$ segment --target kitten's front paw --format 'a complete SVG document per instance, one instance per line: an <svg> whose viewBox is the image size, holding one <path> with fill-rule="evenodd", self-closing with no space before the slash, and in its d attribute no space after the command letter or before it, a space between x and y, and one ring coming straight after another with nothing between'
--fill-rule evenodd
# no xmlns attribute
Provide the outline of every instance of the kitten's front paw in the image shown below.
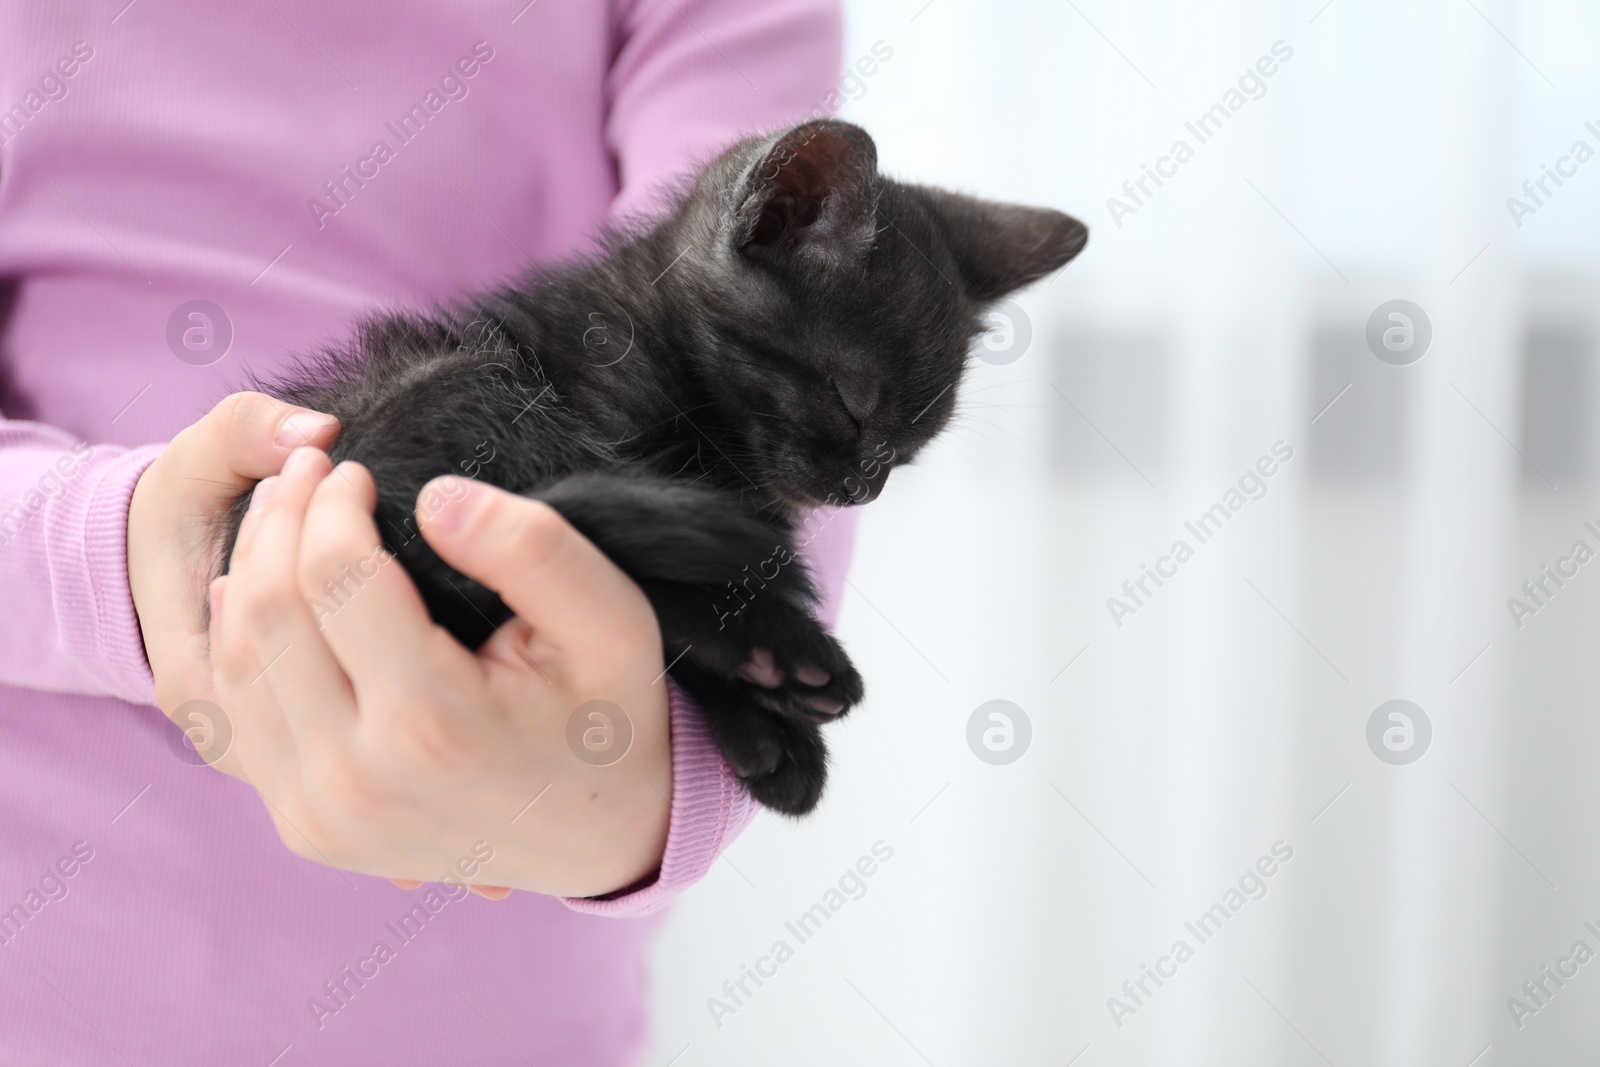
<svg viewBox="0 0 1600 1067"><path fill-rule="evenodd" d="M787 620L771 643L752 646L737 669L734 683L762 713L746 716L737 741L725 745L725 754L756 800L766 806L795 816L811 811L820 799L826 777L826 751L819 726L840 717L864 697L864 683L840 645L807 616L798 624Z"/></svg>
<svg viewBox="0 0 1600 1067"><path fill-rule="evenodd" d="M841 646L807 612L768 597L748 604L733 626L690 634L688 628L665 624L667 660L678 683L698 701L709 719L724 757L759 803L787 814L802 815L816 807L826 781L826 750L819 726L843 715L863 698L864 683ZM659 597L658 616L673 620L673 603Z"/></svg>
<svg viewBox="0 0 1600 1067"><path fill-rule="evenodd" d="M760 804L786 814L803 815L815 808L825 785L827 753L818 725L781 715L753 703L748 695L753 685L685 660L672 671L680 686L699 703L710 722L718 747L726 762Z"/></svg>

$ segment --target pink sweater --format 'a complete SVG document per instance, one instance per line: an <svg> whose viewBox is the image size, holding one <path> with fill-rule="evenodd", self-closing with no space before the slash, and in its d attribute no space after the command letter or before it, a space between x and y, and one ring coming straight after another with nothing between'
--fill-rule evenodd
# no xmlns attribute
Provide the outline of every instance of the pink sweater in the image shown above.
<svg viewBox="0 0 1600 1067"><path fill-rule="evenodd" d="M254 792L238 781L176 759L154 697L125 571L126 510L134 483L165 442L253 372L268 372L372 308L429 304L585 247L609 214L650 208L658 184L744 132L827 111L840 57L836 0L348 0L277 0L245 4L190 0L64 0L0 5L0 542L0 1064L629 1064L645 1047L645 917L702 876L753 814L750 801L711 744L696 710L673 699L674 798L667 854L654 884L607 903L516 894L504 903L415 892L297 860L280 845ZM855 515L829 522L810 554L832 596L841 583ZM193 300L215 304L214 332L184 334Z"/></svg>

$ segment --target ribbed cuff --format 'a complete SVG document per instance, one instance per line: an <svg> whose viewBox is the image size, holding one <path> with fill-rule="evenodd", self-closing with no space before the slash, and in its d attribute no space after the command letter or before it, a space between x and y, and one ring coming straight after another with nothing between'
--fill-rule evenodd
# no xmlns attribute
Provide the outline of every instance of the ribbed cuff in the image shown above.
<svg viewBox="0 0 1600 1067"><path fill-rule="evenodd" d="M134 704L155 704L154 680L146 658L141 631L131 594L127 565L127 531L129 503L138 479L164 448L161 444L132 449L83 473L90 479L82 487L87 494L82 517L81 560L76 566L52 567L59 583L55 594L68 602L58 616L69 650L93 651L93 661L83 664L104 682L112 695ZM50 553L75 539L53 533Z"/></svg>
<svg viewBox="0 0 1600 1067"><path fill-rule="evenodd" d="M700 708L669 679L669 716L673 771L673 787L667 844L659 872L632 887L602 898L562 898L575 911L617 918L639 917L662 909L681 892L704 877L723 850L742 832L755 815L756 803L722 757Z"/></svg>

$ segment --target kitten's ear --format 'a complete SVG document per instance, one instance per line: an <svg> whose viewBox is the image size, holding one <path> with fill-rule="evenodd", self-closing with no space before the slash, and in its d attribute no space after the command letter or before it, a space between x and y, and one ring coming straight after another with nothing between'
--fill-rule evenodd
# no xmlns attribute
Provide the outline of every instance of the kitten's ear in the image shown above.
<svg viewBox="0 0 1600 1067"><path fill-rule="evenodd" d="M926 187L919 187L925 203L939 222L969 293L980 302L994 301L1058 269L1076 256L1087 243L1088 229L1082 222L1056 210L995 202Z"/></svg>
<svg viewBox="0 0 1600 1067"><path fill-rule="evenodd" d="M876 148L870 136L858 126L835 120L820 120L801 124L762 145L764 149L744 172L737 200L734 246L750 259L775 263L792 262L811 269L828 270L860 261L870 248L874 231Z"/></svg>

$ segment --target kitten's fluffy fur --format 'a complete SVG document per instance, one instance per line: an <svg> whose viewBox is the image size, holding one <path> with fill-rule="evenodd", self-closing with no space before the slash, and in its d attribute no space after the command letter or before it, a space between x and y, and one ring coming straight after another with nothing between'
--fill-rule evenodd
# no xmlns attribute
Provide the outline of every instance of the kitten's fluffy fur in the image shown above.
<svg viewBox="0 0 1600 1067"><path fill-rule="evenodd" d="M824 119L735 144L705 168L669 217L644 234L612 237L605 258L541 273L434 317L390 316L366 323L349 349L325 355L266 391L338 417L343 427L330 456L367 465L379 489L377 525L418 586L434 618L470 647L478 647L511 613L492 591L446 567L414 531L418 491L438 474L464 473L550 503L642 587L656 612L673 677L704 709L722 751L761 803L795 815L813 809L824 787L826 754L818 727L862 699L863 682L841 648L814 620L815 587L794 555L803 508L867 502L878 494L893 467L908 461L949 422L968 349L987 305L1064 264L1084 247L1087 228L1059 212L986 202L880 176L871 138L855 125Z"/></svg>

